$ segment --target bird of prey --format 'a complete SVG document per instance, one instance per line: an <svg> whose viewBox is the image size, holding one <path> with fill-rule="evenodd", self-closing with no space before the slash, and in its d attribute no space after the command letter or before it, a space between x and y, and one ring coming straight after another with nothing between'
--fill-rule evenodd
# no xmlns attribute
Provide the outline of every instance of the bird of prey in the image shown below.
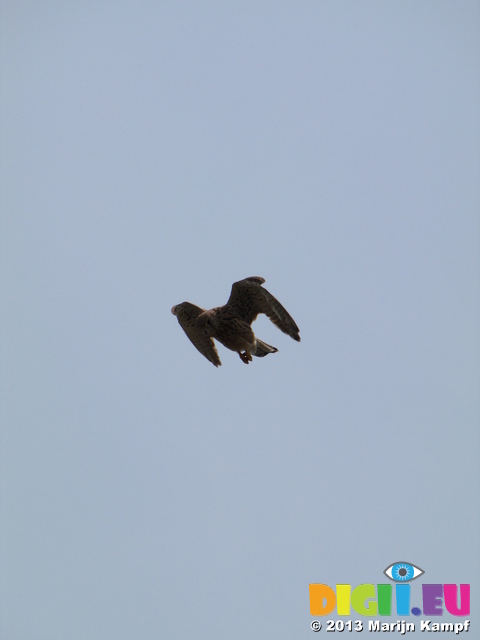
<svg viewBox="0 0 480 640"><path fill-rule="evenodd" d="M216 339L229 349L238 353L242 361L247 364L252 360L252 356L263 357L270 353L276 353L278 349L256 338L251 326L258 314L263 313L280 329L295 340L300 342L299 329L293 319L276 298L261 286L265 281L263 277L253 276L234 283L227 303L223 306L206 310L187 301L176 305L170 310L177 318L180 325L192 343L214 366L218 367L221 363L214 341Z"/></svg>

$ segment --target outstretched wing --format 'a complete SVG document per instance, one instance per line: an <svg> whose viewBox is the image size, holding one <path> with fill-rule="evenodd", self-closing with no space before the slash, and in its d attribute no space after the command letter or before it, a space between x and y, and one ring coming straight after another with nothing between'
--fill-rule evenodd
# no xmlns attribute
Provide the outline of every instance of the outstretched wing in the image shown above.
<svg viewBox="0 0 480 640"><path fill-rule="evenodd" d="M183 302L173 307L171 311L177 318L180 325L189 339L199 352L207 358L214 366L218 367L221 363L213 338L207 336L204 332L195 326L195 321L199 314L206 310L188 302Z"/></svg>
<svg viewBox="0 0 480 640"><path fill-rule="evenodd" d="M235 314L250 324L253 322L259 313L264 313L277 327L297 341L300 341L299 329L294 320L277 299L264 288L261 286L265 281L263 277L253 276L237 282L232 285L231 294L226 306L230 308Z"/></svg>

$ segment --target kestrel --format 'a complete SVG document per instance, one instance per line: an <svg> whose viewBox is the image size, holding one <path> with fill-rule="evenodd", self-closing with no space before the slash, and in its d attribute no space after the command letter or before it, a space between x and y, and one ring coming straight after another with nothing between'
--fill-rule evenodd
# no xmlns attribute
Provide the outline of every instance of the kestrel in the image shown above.
<svg viewBox="0 0 480 640"><path fill-rule="evenodd" d="M299 329L293 319L277 299L261 286L265 281L262 277L254 276L234 283L226 305L206 310L186 301L175 306L170 310L177 318L179 323L192 343L217 368L221 363L214 341L216 339L229 349L238 353L242 361L247 364L252 360L252 356L263 357L270 353L276 353L278 349L256 338L251 327L258 314L263 313L280 329L295 340L300 342Z"/></svg>

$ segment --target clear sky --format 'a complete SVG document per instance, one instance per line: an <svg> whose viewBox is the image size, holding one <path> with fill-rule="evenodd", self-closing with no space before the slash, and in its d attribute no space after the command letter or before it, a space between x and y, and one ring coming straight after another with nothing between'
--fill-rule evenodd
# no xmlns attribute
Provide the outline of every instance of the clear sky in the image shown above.
<svg viewBox="0 0 480 640"><path fill-rule="evenodd" d="M479 625L480 240L480 4L466 0L221 2L4 0L0 8L2 378L0 636L6 640L292 639L311 638L308 583L385 583L384 568L401 559L424 569L426 583L472 583L472 624ZM295 342L262 317L254 325L257 335L280 350L247 366L219 344L223 366L216 369L191 346L169 309L185 299L206 308L224 304L234 281L252 275L265 276L267 289L285 305L301 329L302 343Z"/></svg>

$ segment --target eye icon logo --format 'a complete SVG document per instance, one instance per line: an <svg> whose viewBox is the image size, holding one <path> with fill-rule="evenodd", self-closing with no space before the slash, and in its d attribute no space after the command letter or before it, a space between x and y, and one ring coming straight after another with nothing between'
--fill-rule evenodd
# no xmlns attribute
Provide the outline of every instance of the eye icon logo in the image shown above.
<svg viewBox="0 0 480 640"><path fill-rule="evenodd" d="M397 562L390 565L384 570L384 574L390 579L396 582L409 582L419 577L425 573L422 569L413 564L406 562Z"/></svg>

